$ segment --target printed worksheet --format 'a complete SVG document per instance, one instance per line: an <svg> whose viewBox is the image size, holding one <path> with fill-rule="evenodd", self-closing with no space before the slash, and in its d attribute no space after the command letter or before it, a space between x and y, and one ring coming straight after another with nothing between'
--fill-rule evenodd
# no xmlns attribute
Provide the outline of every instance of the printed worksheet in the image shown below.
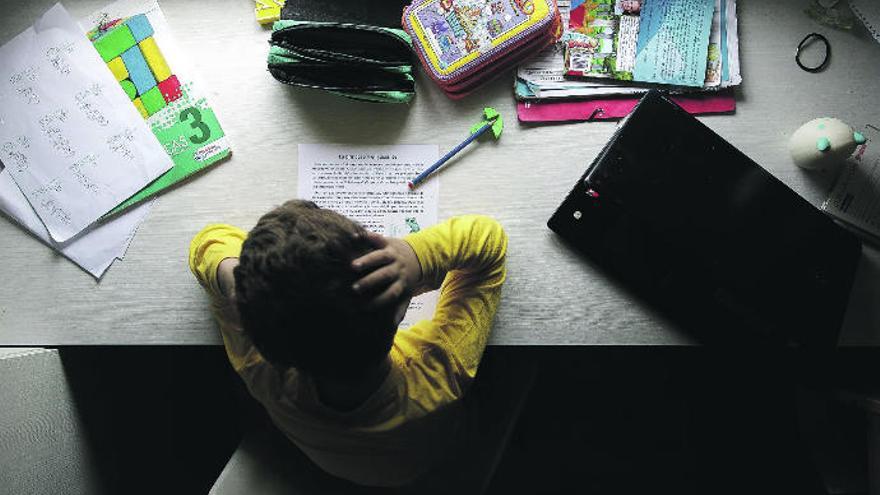
<svg viewBox="0 0 880 495"><path fill-rule="evenodd" d="M367 229L391 237L401 237L435 224L437 220L439 178L435 176L428 179L414 190L409 190L407 183L435 162L439 155L437 145L409 145L377 146L300 144L299 150L298 197L312 201L323 208L332 209L358 222ZM413 299L401 328L408 327L420 320L432 318L439 294L435 291Z"/></svg>
<svg viewBox="0 0 880 495"><path fill-rule="evenodd" d="M118 90L118 84L77 24L60 4L56 4L31 27L0 48L0 159L55 242L63 242L80 233L113 208L171 168L172 162L123 92Z"/></svg>
<svg viewBox="0 0 880 495"><path fill-rule="evenodd" d="M862 131L868 142L859 147L853 157L846 162L829 196L822 206L823 210L876 241L880 243L880 132L873 127L869 127Z"/></svg>

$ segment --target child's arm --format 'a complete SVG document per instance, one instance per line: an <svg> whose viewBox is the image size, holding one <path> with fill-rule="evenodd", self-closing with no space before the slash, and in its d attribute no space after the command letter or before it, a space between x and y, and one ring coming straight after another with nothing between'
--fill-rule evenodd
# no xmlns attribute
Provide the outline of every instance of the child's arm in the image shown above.
<svg viewBox="0 0 880 495"><path fill-rule="evenodd" d="M240 254L242 245L247 235L243 230L229 225L216 224L205 227L191 241L189 253L189 268L202 286L206 288L210 295L219 302L225 299L219 283L218 269L222 261L229 258L238 258Z"/></svg>
<svg viewBox="0 0 880 495"><path fill-rule="evenodd" d="M440 332L442 339L446 341L469 377L474 377L489 335L492 321L500 299L501 289L506 276L505 262L508 242L507 236L497 221L486 216L468 215L453 218L405 238L406 242L411 245L421 265L423 283L436 288L443 284L432 327Z"/></svg>
<svg viewBox="0 0 880 495"><path fill-rule="evenodd" d="M241 374L245 369L264 362L262 357L239 327L239 322L234 300L234 280L232 270L238 261L242 245L247 236L246 231L227 225L209 225L197 234L191 242L189 254L189 265L193 274L211 296L214 314L218 322L228 358L235 370Z"/></svg>
<svg viewBox="0 0 880 495"><path fill-rule="evenodd" d="M470 215L456 217L407 237L402 241L368 233L370 242L376 249L352 262L352 269L363 275L353 286L354 291L365 295L368 307L379 307L406 303L411 295L442 286L441 295L432 321L427 325L416 325L404 331L420 333L426 340L442 345L452 362L440 365L463 388L474 378L489 336L492 321L500 299L500 291L506 275L505 262L507 246L507 237L499 223L490 217ZM407 307L401 306L396 310L403 311Z"/></svg>

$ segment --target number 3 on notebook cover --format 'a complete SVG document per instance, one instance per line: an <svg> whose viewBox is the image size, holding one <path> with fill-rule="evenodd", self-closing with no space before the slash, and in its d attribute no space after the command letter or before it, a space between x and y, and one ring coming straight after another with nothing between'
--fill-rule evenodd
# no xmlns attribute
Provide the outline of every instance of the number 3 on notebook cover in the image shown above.
<svg viewBox="0 0 880 495"><path fill-rule="evenodd" d="M182 111L179 118L180 122L185 123L191 118L190 127L198 132L198 134L188 137L193 144L202 144L209 140L211 135L210 128L202 120L202 116L200 111L193 107L189 107Z"/></svg>

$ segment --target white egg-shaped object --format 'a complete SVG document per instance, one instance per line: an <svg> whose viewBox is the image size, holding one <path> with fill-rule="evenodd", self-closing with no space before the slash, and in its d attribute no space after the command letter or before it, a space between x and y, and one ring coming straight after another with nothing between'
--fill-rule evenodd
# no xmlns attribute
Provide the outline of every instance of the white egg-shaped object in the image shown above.
<svg viewBox="0 0 880 495"><path fill-rule="evenodd" d="M865 139L860 133L854 132L852 128L841 120L835 118L823 117L811 121L803 125L793 133L789 141L789 150L796 165L806 169L823 169L843 162L854 152L858 144L864 143Z"/></svg>

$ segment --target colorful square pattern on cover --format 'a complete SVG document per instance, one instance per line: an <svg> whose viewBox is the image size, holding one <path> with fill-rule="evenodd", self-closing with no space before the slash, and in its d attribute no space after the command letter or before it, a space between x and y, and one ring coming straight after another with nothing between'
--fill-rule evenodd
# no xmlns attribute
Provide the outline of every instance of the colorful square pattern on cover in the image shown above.
<svg viewBox="0 0 880 495"><path fill-rule="evenodd" d="M88 33L90 39L107 65L142 116L146 119L165 108L167 104L176 100L183 95L179 80L173 73L154 38L154 29L146 15L140 14L126 19L117 19L103 23L96 29Z"/></svg>

